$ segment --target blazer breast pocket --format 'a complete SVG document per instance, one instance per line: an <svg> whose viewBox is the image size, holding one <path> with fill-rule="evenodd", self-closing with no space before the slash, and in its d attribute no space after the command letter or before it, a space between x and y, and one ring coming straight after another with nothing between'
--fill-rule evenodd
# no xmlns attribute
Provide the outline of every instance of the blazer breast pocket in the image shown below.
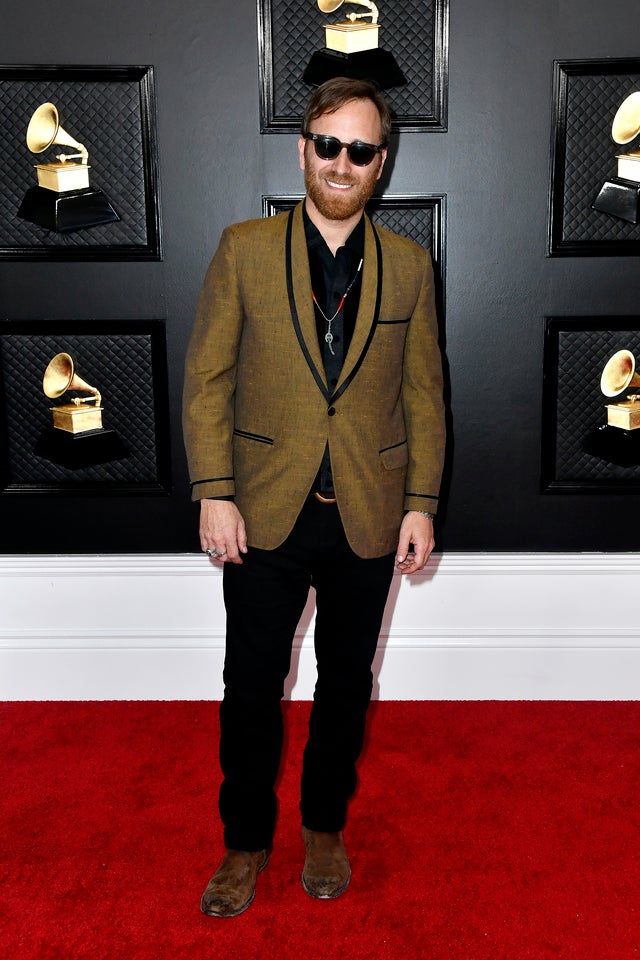
<svg viewBox="0 0 640 960"><path fill-rule="evenodd" d="M410 321L410 317L402 319L389 319L385 320L379 319L377 325L380 326L387 326L408 324Z"/></svg>
<svg viewBox="0 0 640 960"><path fill-rule="evenodd" d="M401 320L394 319L378 320L372 343L372 347L375 353L376 361L384 366L386 373L389 377L401 377L406 337L409 326L409 318Z"/></svg>

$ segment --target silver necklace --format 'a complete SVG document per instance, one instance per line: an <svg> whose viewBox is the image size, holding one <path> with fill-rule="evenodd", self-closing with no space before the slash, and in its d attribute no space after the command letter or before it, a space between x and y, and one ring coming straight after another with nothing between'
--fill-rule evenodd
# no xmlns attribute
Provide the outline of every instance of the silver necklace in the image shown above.
<svg viewBox="0 0 640 960"><path fill-rule="evenodd" d="M327 317L317 301L314 291L312 289L312 296L314 304L327 324L327 330L325 334L324 339L327 344L332 355L335 355L332 344L334 338L332 333L331 326L334 321L340 312L343 306L347 296L354 284L358 276L363 264L363 259L360 259L359 265L353 278L349 284L341 298L337 309L331 318Z"/></svg>

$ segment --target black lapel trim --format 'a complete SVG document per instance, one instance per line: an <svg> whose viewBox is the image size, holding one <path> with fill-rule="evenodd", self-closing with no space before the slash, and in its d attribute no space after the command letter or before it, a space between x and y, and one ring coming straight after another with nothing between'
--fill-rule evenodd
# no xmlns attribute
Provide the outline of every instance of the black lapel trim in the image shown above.
<svg viewBox="0 0 640 960"><path fill-rule="evenodd" d="M377 232L372 220L371 225L376 245L377 259L377 285L376 300L373 317L369 333L365 344L356 364L354 366L349 375L334 394L329 399L330 404L334 403L344 392L354 378L363 362L373 338L378 321L380 309L382 292L383 272L383 267L381 247Z"/></svg>
<svg viewBox="0 0 640 960"><path fill-rule="evenodd" d="M287 289L292 320L298 341L316 382L324 396L329 402L329 392L320 373L314 363L302 334L295 302L292 272L292 255L291 250L293 219L293 211L291 209L287 224L285 249Z"/></svg>

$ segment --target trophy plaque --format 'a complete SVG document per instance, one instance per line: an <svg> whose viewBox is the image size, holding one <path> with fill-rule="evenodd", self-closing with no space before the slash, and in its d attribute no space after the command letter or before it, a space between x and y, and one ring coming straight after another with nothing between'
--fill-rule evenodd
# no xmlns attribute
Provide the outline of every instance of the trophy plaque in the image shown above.
<svg viewBox="0 0 640 960"><path fill-rule="evenodd" d="M356 79L370 79L384 89L405 84L406 79L392 54L379 46L378 7L370 0L347 0L349 5L365 7L367 12L350 12L344 20L325 26L325 47L313 54L302 76L304 82L314 85L319 85L329 79L340 76ZM318 7L324 13L333 13L341 7L346 0L317 0Z"/></svg>

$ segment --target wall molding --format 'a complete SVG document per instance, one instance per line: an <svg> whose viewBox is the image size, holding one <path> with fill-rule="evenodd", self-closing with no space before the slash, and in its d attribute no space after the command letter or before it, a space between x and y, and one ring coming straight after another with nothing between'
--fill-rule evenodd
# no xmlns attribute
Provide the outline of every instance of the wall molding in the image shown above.
<svg viewBox="0 0 640 960"><path fill-rule="evenodd" d="M375 663L375 697L382 699L640 699L640 628L633 601L640 583L640 554L453 553L433 555L425 571L413 578L394 577ZM196 554L158 555L37 555L0 555L0 700L185 699L220 699L224 649L224 615L221 570ZM293 699L311 699L315 676L312 642L313 606L310 601L298 627L286 695Z"/></svg>

